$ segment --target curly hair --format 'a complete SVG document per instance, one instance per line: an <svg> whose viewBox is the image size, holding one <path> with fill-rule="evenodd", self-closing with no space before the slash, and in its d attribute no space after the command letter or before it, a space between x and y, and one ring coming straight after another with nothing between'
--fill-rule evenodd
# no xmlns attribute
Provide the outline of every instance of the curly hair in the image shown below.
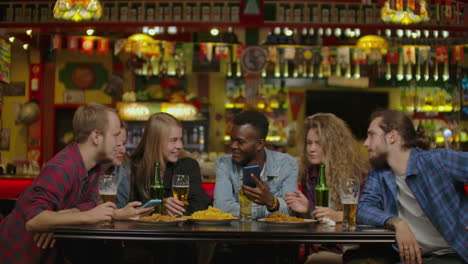
<svg viewBox="0 0 468 264"><path fill-rule="evenodd" d="M308 117L305 121L302 132L302 152L300 164L299 183L308 175L309 171L313 165L308 161L306 148L307 136L310 129L315 129L323 149L324 161L326 168L327 184L330 190L330 199L335 210L342 210L342 207L339 190L339 185L342 179L349 178L354 178L359 179L362 184L370 167L370 166L367 158L361 149L358 142L345 121L330 113L318 113Z"/></svg>

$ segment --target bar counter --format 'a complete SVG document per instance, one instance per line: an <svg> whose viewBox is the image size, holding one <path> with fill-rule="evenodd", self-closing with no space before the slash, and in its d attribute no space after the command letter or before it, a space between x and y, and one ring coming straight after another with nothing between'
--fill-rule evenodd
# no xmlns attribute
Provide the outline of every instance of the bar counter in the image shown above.
<svg viewBox="0 0 468 264"><path fill-rule="evenodd" d="M356 231L345 231L340 223L333 227L323 224L311 223L305 226L277 226L256 221L255 220L243 222L236 220L226 224L218 225L203 225L187 222L169 225L163 224L144 223L128 220L130 221L116 221L113 226L95 225L69 226L58 226L55 232L56 239L71 239L126 240L157 241L195 241L241 242L258 242L265 243L280 242L293 243L312 242L317 243L328 242L351 243L391 243L395 242L395 233L391 231L369 226L359 226Z"/></svg>

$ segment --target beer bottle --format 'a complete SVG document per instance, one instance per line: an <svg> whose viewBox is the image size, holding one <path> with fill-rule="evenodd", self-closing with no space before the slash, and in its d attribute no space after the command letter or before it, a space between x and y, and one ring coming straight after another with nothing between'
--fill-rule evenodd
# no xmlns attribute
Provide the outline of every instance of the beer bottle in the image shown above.
<svg viewBox="0 0 468 264"><path fill-rule="evenodd" d="M161 184L160 169L160 164L155 162L154 167L154 176L151 180L150 187L150 198L153 199L158 199L163 200L164 196L164 187L162 183ZM160 203L155 207L155 213L159 213L162 214L163 210L163 205L164 204Z"/></svg>
<svg viewBox="0 0 468 264"><path fill-rule="evenodd" d="M319 171L319 179L318 183L315 188L315 205L317 206L328 207L329 195L329 189L327 185L326 180L325 165L321 163Z"/></svg>

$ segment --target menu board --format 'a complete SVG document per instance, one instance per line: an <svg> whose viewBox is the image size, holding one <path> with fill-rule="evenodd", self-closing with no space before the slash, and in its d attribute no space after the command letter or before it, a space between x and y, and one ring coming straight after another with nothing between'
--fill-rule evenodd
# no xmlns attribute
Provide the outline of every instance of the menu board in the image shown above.
<svg viewBox="0 0 468 264"><path fill-rule="evenodd" d="M9 43L3 39L1 39L0 42L0 81L2 81L6 83L10 83L11 76L10 74L11 54L11 47Z"/></svg>

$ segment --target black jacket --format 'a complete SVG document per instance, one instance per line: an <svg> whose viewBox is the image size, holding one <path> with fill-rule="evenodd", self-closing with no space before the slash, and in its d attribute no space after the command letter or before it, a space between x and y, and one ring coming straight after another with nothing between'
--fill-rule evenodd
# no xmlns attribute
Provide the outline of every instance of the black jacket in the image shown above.
<svg viewBox="0 0 468 264"><path fill-rule="evenodd" d="M211 200L205 192L202 187L200 168L198 162L194 159L186 157L188 158L181 158L175 163L167 163L163 180L163 184L165 189L165 197L172 197L172 176L176 174L188 174L190 179L189 195L188 200L189 204L186 209L186 215L190 215L194 212L207 209L210 204L211 204Z"/></svg>

